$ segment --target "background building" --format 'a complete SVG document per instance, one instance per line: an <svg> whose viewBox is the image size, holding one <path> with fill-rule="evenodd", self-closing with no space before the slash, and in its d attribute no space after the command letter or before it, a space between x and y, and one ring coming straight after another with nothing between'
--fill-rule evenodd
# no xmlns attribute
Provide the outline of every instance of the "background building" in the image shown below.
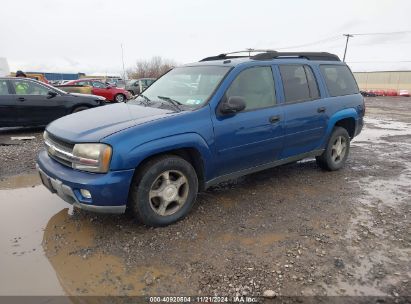
<svg viewBox="0 0 411 304"><path fill-rule="evenodd" d="M378 72L354 72L355 77L361 90L409 90L411 93L411 71L380 71Z"/></svg>

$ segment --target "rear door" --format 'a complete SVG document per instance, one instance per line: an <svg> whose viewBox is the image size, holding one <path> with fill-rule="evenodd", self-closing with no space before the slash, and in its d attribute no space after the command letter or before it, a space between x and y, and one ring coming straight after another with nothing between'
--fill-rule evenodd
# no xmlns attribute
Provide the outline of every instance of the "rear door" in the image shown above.
<svg viewBox="0 0 411 304"><path fill-rule="evenodd" d="M10 81L15 93L16 106L18 111L18 120L19 124L25 126L46 125L50 122L64 115L65 115L66 109L63 101L58 94L56 97L51 98L48 94L52 89L37 82L36 82L22 78L17 78Z"/></svg>
<svg viewBox="0 0 411 304"><path fill-rule="evenodd" d="M0 127L6 127L17 126L18 112L16 105L16 101L11 89L8 80L4 79L0 79Z"/></svg>
<svg viewBox="0 0 411 304"><path fill-rule="evenodd" d="M321 99L317 81L312 69L309 65L299 64L283 64L279 66L283 86L284 100L285 137L282 158L286 158L306 153L315 150L320 146L326 131L327 118L326 111L326 103L325 99Z"/></svg>

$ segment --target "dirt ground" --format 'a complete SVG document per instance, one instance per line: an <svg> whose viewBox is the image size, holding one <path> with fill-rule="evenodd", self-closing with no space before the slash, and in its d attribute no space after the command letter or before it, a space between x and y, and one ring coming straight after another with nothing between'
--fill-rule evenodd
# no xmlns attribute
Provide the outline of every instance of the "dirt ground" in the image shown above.
<svg viewBox="0 0 411 304"><path fill-rule="evenodd" d="M411 98L368 98L366 102L366 127L352 143L349 159L344 169L336 172L326 172L319 169L313 159L309 159L257 173L219 185L199 195L197 203L187 218L176 224L163 228L147 228L125 215L119 216L101 215L75 210L44 188L34 172L35 156L41 146L41 131L20 131L19 135L35 135L37 139L12 146L0 146L0 202L2 209L0 216L0 295L150 295L259 296L269 289L279 296L362 296L354 299L371 299L364 296L394 300L404 304L411 299ZM3 132L0 136L9 136Z"/></svg>

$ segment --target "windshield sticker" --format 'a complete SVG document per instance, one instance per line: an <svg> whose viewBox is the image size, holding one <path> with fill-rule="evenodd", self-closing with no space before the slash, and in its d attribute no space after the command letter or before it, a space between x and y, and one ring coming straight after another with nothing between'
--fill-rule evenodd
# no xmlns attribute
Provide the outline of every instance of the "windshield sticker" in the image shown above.
<svg viewBox="0 0 411 304"><path fill-rule="evenodd" d="M202 100L194 99L190 99L186 101L186 104L191 105L198 105L202 103Z"/></svg>

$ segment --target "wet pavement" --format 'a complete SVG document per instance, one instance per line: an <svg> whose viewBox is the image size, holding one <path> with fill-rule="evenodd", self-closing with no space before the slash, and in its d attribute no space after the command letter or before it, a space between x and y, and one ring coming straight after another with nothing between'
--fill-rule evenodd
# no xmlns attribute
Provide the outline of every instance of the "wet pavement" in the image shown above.
<svg viewBox="0 0 411 304"><path fill-rule="evenodd" d="M18 159L8 158L7 168L12 168L0 178L0 202L2 209L0 216L0 295L224 295L261 295L264 290L273 290L280 295L336 295L411 296L411 105L411 98L374 98L367 100L366 126L362 134L352 142L351 151L346 167L338 172L325 172L320 170L312 159L268 170L219 185L199 195L198 202L188 217L179 223L163 228L147 228L125 215L115 216L94 214L74 209L40 185L39 178L33 170L34 157L23 161L30 164L24 172ZM13 155L14 146L2 147L6 155ZM28 151L36 143L27 143L17 149Z"/></svg>

